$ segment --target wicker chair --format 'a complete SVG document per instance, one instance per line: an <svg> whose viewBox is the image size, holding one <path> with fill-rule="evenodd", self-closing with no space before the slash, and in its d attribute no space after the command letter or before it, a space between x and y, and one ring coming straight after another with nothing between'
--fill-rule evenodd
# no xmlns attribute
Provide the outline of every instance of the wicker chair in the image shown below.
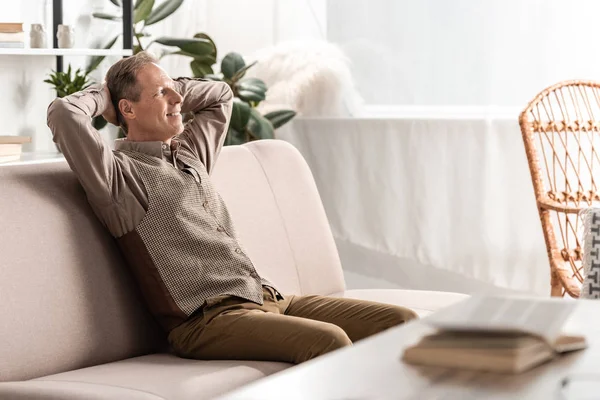
<svg viewBox="0 0 600 400"><path fill-rule="evenodd" d="M565 81L554 85L544 90L533 99L521 114L519 119L547 249L551 270L551 295L579 297L583 275L581 240L581 219L578 214L582 209L592 206L599 206L600 200L596 178L600 178L600 158L597 150L600 146L600 82L580 81Z"/></svg>

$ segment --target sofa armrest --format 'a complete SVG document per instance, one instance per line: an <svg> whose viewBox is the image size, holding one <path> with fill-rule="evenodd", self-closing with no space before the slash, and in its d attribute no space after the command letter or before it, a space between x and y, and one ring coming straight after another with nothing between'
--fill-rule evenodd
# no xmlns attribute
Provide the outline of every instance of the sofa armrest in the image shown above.
<svg viewBox="0 0 600 400"><path fill-rule="evenodd" d="M151 393L128 388L90 383L70 381L44 381L28 380L30 381L10 382L0 382L0 399L23 400L29 400L33 399L40 400L111 400L115 399L130 400L165 400L164 398Z"/></svg>

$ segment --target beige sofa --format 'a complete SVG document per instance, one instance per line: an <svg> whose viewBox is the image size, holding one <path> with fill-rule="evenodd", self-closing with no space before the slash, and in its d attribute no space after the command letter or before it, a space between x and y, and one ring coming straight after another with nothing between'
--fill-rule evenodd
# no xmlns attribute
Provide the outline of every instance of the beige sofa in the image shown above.
<svg viewBox="0 0 600 400"><path fill-rule="evenodd" d="M0 399L208 399L291 366L277 362L203 361L182 359L169 354L164 335L148 313L115 244L91 212L82 189L64 161L0 167ZM346 290L339 258L311 172L296 149L283 141L260 141L223 150L213 177L230 209L244 243L259 271L275 283L282 292L300 294L314 293L376 300L408 306L423 315L462 299L464 295L450 293L394 290Z"/></svg>

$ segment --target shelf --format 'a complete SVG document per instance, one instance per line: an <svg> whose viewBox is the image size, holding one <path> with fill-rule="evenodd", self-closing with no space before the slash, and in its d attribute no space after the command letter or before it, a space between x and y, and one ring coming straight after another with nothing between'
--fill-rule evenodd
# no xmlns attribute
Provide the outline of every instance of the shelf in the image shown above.
<svg viewBox="0 0 600 400"><path fill-rule="evenodd" d="M35 164L55 162L60 162L65 160L63 154L56 152L45 153L31 152L23 152L18 160L9 161L0 163L0 167L5 166L16 165L31 164Z"/></svg>
<svg viewBox="0 0 600 400"><path fill-rule="evenodd" d="M133 54L131 49L92 49L80 48L58 49L53 49L47 48L43 49L19 48L0 48L0 55L11 55L34 56L113 56L130 56Z"/></svg>

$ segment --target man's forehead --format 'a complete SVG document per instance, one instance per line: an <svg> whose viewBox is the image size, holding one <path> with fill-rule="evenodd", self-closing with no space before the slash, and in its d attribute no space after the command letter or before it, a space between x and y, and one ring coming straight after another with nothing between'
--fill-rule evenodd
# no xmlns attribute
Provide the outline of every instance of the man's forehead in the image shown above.
<svg viewBox="0 0 600 400"><path fill-rule="evenodd" d="M172 86L173 81L165 71L156 64L151 64L147 66L149 68L143 68L138 76L141 79L138 79L143 87L152 89L164 86Z"/></svg>

